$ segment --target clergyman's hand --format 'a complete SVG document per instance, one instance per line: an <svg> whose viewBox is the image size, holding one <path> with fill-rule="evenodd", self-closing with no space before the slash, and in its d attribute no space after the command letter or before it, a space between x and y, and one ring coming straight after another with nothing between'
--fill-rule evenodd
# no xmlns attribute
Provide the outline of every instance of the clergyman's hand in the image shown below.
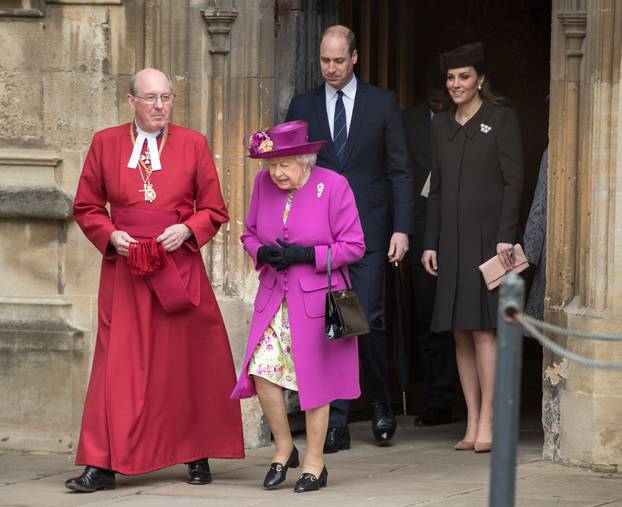
<svg viewBox="0 0 622 507"><path fill-rule="evenodd" d="M192 237L192 230L184 224L175 224L166 228L156 239L157 243L162 243L165 250L171 252L179 248L184 242Z"/></svg>
<svg viewBox="0 0 622 507"><path fill-rule="evenodd" d="M129 254L129 247L130 243L135 243L138 241L133 238L125 231L117 230L112 233L109 239L110 244L114 247L118 254L127 257Z"/></svg>

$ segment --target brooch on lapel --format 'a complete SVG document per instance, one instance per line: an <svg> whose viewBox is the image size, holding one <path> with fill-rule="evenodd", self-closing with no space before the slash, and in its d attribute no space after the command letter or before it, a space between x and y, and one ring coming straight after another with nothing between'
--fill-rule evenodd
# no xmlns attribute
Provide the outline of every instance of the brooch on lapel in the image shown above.
<svg viewBox="0 0 622 507"><path fill-rule="evenodd" d="M316 188L316 194L318 198L320 198L322 194L325 187L326 186L322 183L318 183L317 187Z"/></svg>
<svg viewBox="0 0 622 507"><path fill-rule="evenodd" d="M485 134L489 133L492 129L492 127L483 123L481 123L480 126L480 131Z"/></svg>

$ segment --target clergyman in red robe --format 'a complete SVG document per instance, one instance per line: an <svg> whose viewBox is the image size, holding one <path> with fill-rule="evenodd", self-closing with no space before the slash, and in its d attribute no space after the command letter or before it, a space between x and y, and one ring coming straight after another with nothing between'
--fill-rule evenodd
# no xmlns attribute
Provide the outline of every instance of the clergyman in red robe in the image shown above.
<svg viewBox="0 0 622 507"><path fill-rule="evenodd" d="M174 99L170 78L156 69L143 69L132 78L128 100L136 116L133 122L96 132L85 161L74 203L74 217L86 236L103 255L98 300L98 330L92 370L86 398L76 464L86 466L83 474L66 482L68 489L84 492L115 488L115 473L139 474L182 463L188 463L187 483L204 485L212 480L207 458L240 458L244 457L240 402L228 399L236 380L230 346L219 308L198 249L211 240L228 217L220 190L217 172L204 135L168 122Z"/></svg>

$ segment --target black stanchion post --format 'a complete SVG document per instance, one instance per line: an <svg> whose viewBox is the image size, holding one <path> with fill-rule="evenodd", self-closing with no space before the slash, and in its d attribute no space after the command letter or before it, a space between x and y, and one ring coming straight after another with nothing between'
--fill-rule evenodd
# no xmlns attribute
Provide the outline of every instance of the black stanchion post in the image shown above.
<svg viewBox="0 0 622 507"><path fill-rule="evenodd" d="M522 327L507 319L508 315L523 311L524 291L524 280L514 273L510 273L500 288L500 294L498 312L497 349L494 409L493 444L491 463L489 507L514 507L517 444L519 429L520 387L522 360Z"/></svg>

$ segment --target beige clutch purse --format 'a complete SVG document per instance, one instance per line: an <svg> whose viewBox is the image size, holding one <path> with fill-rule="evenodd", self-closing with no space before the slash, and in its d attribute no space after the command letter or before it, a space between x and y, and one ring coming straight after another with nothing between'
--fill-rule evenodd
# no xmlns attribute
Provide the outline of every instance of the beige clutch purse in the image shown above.
<svg viewBox="0 0 622 507"><path fill-rule="evenodd" d="M506 275L510 272L518 273L526 269L529 265L528 261L520 244L516 244L514 247L514 268L508 271L504 269L496 255L479 266L478 267L481 272L488 289L492 290L499 286L503 281Z"/></svg>

